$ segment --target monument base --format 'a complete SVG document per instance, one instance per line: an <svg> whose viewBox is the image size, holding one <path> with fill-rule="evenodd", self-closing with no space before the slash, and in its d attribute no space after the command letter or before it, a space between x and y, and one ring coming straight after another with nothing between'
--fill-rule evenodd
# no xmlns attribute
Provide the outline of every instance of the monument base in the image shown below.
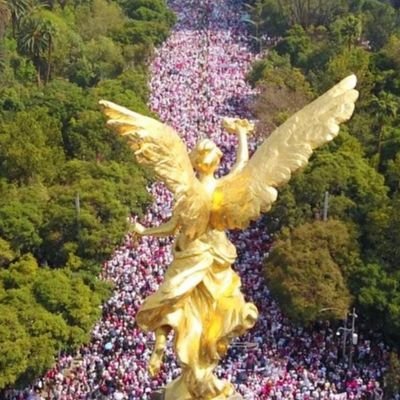
<svg viewBox="0 0 400 400"><path fill-rule="evenodd" d="M163 390L159 390L157 391L152 393L150 399L153 400L164 400L165 397L164 396L165 391ZM235 393L227 398L226 400L243 400L243 397L239 394Z"/></svg>
<svg viewBox="0 0 400 400"><path fill-rule="evenodd" d="M159 390L157 391L152 393L150 399L151 400L164 400L164 390Z"/></svg>

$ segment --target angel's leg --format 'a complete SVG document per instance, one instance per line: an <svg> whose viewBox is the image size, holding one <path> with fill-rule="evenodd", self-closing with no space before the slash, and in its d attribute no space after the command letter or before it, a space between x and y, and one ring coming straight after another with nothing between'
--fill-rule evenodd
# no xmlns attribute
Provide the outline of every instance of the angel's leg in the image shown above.
<svg viewBox="0 0 400 400"><path fill-rule="evenodd" d="M169 333L171 329L169 326L166 325L156 329L155 333L156 337L155 345L150 359L149 366L149 371L151 376L157 375L160 369L162 362L163 356L165 351L168 333Z"/></svg>

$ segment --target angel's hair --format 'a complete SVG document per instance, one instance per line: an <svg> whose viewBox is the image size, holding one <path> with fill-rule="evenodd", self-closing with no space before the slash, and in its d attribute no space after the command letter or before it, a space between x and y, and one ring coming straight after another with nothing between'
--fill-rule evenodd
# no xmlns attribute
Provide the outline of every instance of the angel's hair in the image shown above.
<svg viewBox="0 0 400 400"><path fill-rule="evenodd" d="M202 139L204 140L199 141L190 153L189 157L193 166L196 164L200 157L203 157L205 152L214 152L214 153L216 157L215 162L218 163L223 154L219 148L218 148L214 142L209 139Z"/></svg>

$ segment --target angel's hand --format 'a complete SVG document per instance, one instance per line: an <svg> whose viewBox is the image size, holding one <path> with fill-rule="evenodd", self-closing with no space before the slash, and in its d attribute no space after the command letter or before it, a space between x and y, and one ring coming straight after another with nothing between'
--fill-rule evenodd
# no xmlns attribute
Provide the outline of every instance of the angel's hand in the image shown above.
<svg viewBox="0 0 400 400"><path fill-rule="evenodd" d="M250 122L250 121L246 119L232 118L225 117L222 121L223 126L229 133L238 135L241 134L247 134L251 133L254 129L254 124Z"/></svg>

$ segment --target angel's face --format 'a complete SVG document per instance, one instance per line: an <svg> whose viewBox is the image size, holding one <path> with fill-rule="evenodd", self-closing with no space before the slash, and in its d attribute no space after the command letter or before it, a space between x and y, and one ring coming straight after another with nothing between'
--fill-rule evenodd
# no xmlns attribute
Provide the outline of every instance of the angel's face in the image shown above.
<svg viewBox="0 0 400 400"><path fill-rule="evenodd" d="M220 160L222 153L215 143L208 139L205 139L198 143L191 153L190 156L191 161L194 168L197 172L203 175L212 175L219 166Z"/></svg>

